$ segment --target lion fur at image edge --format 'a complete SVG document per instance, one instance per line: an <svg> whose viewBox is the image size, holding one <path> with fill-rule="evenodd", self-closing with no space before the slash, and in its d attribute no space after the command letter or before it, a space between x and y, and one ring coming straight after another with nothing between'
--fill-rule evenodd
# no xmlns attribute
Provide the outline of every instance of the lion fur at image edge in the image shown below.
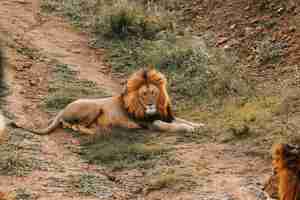
<svg viewBox="0 0 300 200"><path fill-rule="evenodd" d="M300 199L300 148L296 146L285 144L275 144L272 148L272 166L275 173L271 176L265 185L264 190L268 193L271 198L282 200L295 200Z"/></svg>
<svg viewBox="0 0 300 200"><path fill-rule="evenodd" d="M4 59L2 50L0 47L0 91L1 89L0 93L2 93L4 82L3 84L4 75L4 71L3 67L4 63ZM0 143L1 143L3 139L4 139L6 134L6 130L5 121L3 116L0 110Z"/></svg>

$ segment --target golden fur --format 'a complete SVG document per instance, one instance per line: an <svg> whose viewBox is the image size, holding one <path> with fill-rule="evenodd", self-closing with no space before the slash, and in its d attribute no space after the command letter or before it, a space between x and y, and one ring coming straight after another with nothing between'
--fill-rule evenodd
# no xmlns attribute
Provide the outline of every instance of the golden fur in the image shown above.
<svg viewBox="0 0 300 200"><path fill-rule="evenodd" d="M195 128L203 125L201 124L197 124L181 119L175 118L172 113L170 99L166 89L167 81L163 74L154 69L141 69L130 76L125 85L124 91L119 95L107 98L95 99L80 99L71 103L56 116L51 124L45 129L32 131L38 134L48 134L61 125L86 134L95 134L95 133L109 130L114 127L129 128L127 129L148 128L161 131L182 132L189 132L194 131Z"/></svg>
<svg viewBox="0 0 300 200"><path fill-rule="evenodd" d="M272 149L272 165L275 171L275 175L273 175L273 181L278 183L273 183L273 187L277 187L278 194L279 200L296 200L300 198L300 179L299 175L300 165L300 155L299 148L297 147L286 144L276 144Z"/></svg>
<svg viewBox="0 0 300 200"><path fill-rule="evenodd" d="M0 111L0 143L1 143L5 140L7 136L7 132L6 127L5 120L3 116ZM2 93L2 91L4 88L3 83L4 85L3 81L4 83L4 79L3 58L2 52L0 49L0 91L1 89L0 93Z"/></svg>
<svg viewBox="0 0 300 200"><path fill-rule="evenodd" d="M7 133L5 121L3 116L2 115L1 113L0 115L0 144L4 141L5 141L7 137Z"/></svg>

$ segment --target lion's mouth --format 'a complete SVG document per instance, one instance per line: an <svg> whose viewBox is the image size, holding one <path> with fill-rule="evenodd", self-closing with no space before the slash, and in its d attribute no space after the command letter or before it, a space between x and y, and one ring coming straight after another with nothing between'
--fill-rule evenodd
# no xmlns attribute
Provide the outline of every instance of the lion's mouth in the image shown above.
<svg viewBox="0 0 300 200"><path fill-rule="evenodd" d="M150 106L146 106L146 109L145 114L148 115L153 115L157 114L157 110L155 105L148 105Z"/></svg>

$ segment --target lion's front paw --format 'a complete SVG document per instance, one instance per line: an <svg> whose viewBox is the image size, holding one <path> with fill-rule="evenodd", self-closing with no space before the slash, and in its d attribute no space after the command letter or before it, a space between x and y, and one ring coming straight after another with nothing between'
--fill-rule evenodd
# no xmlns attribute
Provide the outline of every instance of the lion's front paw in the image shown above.
<svg viewBox="0 0 300 200"><path fill-rule="evenodd" d="M205 126L205 124L201 123L194 123L194 127L196 128L200 128Z"/></svg>
<svg viewBox="0 0 300 200"><path fill-rule="evenodd" d="M186 132L191 133L196 131L196 127L191 126L187 125L184 124L183 131Z"/></svg>
<svg viewBox="0 0 300 200"><path fill-rule="evenodd" d="M129 129L139 129L142 127L138 125L139 124L133 123L129 123L127 127Z"/></svg>

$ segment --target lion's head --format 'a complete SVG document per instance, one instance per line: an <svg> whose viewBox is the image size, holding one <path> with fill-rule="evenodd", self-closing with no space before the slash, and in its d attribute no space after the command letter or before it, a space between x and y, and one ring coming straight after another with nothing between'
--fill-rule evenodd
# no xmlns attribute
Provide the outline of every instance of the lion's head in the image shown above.
<svg viewBox="0 0 300 200"><path fill-rule="evenodd" d="M122 95L124 106L127 111L130 115L136 119L141 120L154 120L159 119L167 122L171 122L174 118L171 109L171 104L169 96L167 92L166 87L167 82L165 76L161 73L154 69L141 69L130 76L125 85L125 89Z"/></svg>

